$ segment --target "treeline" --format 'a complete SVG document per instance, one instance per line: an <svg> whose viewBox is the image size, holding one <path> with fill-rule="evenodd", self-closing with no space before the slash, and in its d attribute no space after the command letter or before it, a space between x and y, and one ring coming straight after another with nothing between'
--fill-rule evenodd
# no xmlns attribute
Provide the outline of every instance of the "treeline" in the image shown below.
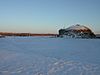
<svg viewBox="0 0 100 75"><path fill-rule="evenodd" d="M39 34L27 33L12 33L4 32L0 32L0 35L5 36L56 36L58 34Z"/></svg>

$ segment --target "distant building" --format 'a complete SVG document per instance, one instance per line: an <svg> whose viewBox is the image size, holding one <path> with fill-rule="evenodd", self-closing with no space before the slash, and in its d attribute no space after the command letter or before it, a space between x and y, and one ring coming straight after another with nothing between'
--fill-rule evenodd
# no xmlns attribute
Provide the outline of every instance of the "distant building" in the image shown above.
<svg viewBox="0 0 100 75"><path fill-rule="evenodd" d="M78 25L71 26L65 29L60 29L59 32L59 37L73 38L95 38L96 36L95 35L88 27L77 24Z"/></svg>
<svg viewBox="0 0 100 75"><path fill-rule="evenodd" d="M0 35L0 38L4 38L5 36L4 35Z"/></svg>
<svg viewBox="0 0 100 75"><path fill-rule="evenodd" d="M96 34L96 38L99 38L100 40L100 34Z"/></svg>

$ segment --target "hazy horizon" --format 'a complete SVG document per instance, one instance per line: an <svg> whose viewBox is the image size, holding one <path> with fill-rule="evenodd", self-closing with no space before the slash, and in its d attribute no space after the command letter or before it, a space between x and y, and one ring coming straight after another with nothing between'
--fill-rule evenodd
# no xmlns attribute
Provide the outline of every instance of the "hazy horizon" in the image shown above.
<svg viewBox="0 0 100 75"><path fill-rule="evenodd" d="M58 29L65 27L67 28L68 27L72 25L79 24L84 25L88 27L93 30L94 33L100 33L100 14L100 0L0 0L0 32L10 32L31 33L57 33Z"/></svg>

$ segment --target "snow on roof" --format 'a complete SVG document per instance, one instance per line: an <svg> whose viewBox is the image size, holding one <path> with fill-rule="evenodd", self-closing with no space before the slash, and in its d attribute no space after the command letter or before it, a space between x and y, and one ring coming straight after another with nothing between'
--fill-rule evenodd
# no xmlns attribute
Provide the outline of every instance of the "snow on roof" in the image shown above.
<svg viewBox="0 0 100 75"><path fill-rule="evenodd" d="M65 29L68 30L91 30L85 26L77 24L72 26L71 26Z"/></svg>

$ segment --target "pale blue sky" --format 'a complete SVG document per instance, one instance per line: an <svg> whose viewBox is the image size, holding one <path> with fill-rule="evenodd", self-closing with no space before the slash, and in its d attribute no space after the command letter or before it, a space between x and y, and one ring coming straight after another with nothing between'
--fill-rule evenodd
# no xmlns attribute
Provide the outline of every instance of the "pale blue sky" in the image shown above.
<svg viewBox="0 0 100 75"><path fill-rule="evenodd" d="M64 27L68 27L70 26L78 23L79 24L86 25L86 26L91 28L96 33L100 33L100 0L0 0L0 31L7 32L23 32L40 33L57 33L57 30Z"/></svg>

